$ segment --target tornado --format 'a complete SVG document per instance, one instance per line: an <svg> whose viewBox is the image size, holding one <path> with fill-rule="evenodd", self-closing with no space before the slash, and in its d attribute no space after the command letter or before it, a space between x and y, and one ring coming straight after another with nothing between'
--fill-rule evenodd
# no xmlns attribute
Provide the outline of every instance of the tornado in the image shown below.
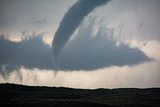
<svg viewBox="0 0 160 107"><path fill-rule="evenodd" d="M56 32L54 38L52 42L53 59L54 70L55 68L56 72L59 68L59 64L60 56L62 50L66 44L67 43L74 32L78 27L86 16L91 12L97 7L101 6L108 3L111 0L80 0L77 2L71 7L69 9L64 16L61 21L59 25L59 27Z"/></svg>

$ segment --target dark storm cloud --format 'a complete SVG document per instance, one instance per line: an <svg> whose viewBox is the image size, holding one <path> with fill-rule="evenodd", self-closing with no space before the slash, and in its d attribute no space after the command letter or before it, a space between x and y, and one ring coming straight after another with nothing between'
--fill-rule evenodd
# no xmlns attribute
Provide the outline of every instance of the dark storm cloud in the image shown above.
<svg viewBox="0 0 160 107"><path fill-rule="evenodd" d="M103 28L99 29L98 33L97 33L96 37L91 37L93 30L92 32L94 21L89 20L91 21L89 25L87 27L81 26L81 27L76 38L72 41L68 43L68 44L64 49L61 56L60 63L60 68L64 69L73 70L71 69L86 70L91 70L108 66L118 66L129 65L133 65L147 61L152 60L146 56L143 52L138 49L129 47L129 46L123 43L122 43L118 46L116 46L117 41L116 41L112 38L112 34L108 34L102 33L105 29Z"/></svg>
<svg viewBox="0 0 160 107"><path fill-rule="evenodd" d="M58 69L59 63L59 59L61 51L72 35L77 28L81 23L85 17L86 16L97 7L107 3L111 0L80 0L72 6L64 16L57 31L56 31L52 45L53 51L53 59L54 67Z"/></svg>
<svg viewBox="0 0 160 107"><path fill-rule="evenodd" d="M144 62L144 61L148 61L149 59L144 53L137 49L131 48L127 45L123 44L117 47L114 40L110 39L110 37L106 38L102 33L103 29L99 30L97 36L93 38L90 36L92 32L93 22L91 22L91 24L85 28L82 26L79 31L77 36L74 40L70 41L68 45L66 45L66 46L62 52L62 55L60 61L60 69L69 70L90 70L97 69L103 67L111 66L115 65L119 66L128 65L132 65ZM20 42L16 43L4 38L2 34L1 36L0 41L0 69L1 73L5 74L6 71L10 72L22 66L26 67L30 69L36 68L41 69L53 69L51 48L42 41L42 36L40 35L36 35L38 36L33 35L33 37L24 39Z"/></svg>
<svg viewBox="0 0 160 107"><path fill-rule="evenodd" d="M29 68L49 69L52 69L51 50L50 47L43 42L42 39L41 35L34 36L33 34L34 37L28 38L26 38L20 42L13 42L7 39L1 37L0 40L0 66L7 65L6 69L8 70L12 69L10 70L23 66Z"/></svg>

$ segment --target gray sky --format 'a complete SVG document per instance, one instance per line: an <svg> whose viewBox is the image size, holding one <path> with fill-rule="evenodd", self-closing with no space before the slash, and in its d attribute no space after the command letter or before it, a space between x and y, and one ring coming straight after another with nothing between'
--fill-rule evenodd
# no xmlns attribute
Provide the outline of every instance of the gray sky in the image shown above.
<svg viewBox="0 0 160 107"><path fill-rule="evenodd" d="M40 32L48 32L51 34L53 34L56 30L58 26L60 21L67 10L76 0L66 0L68 1L62 0L39 0L1 0L0 3L0 11L1 15L0 20L0 32L14 36L18 34L19 35L20 35L20 31L24 31L33 32L31 31Z"/></svg>
<svg viewBox="0 0 160 107"><path fill-rule="evenodd" d="M63 50L60 61L61 69L56 80L54 80L51 57L52 57L50 46L55 33L63 17L67 11L77 0L0 0L0 44L0 82L7 82L20 83L32 85L66 86L68 87L83 88L101 88L128 87L132 86L137 87L160 87L159 70L160 72L160 10L160 0L113 0L106 5L98 8L92 12L84 19L82 23L74 33L72 37ZM3 38L3 34L4 34L7 39ZM36 80L33 78L40 78ZM52 79L48 80L47 77ZM26 77L27 75L31 76Z"/></svg>

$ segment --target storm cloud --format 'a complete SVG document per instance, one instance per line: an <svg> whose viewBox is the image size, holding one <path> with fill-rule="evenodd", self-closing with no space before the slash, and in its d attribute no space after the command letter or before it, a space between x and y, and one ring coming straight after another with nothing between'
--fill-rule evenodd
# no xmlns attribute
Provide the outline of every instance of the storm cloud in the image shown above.
<svg viewBox="0 0 160 107"><path fill-rule="evenodd" d="M2 37L3 35L0 36L0 60L1 58L0 63L1 66L6 66L2 68L5 68L6 70L10 70L24 66L28 68L32 68L47 69L52 69L51 51L49 45L44 44L43 39L42 41L42 36L41 34L37 35L33 34L32 37L30 37L22 39L22 41L18 42L14 42L9 40L4 37ZM2 72L2 69L1 70Z"/></svg>
<svg viewBox="0 0 160 107"><path fill-rule="evenodd" d="M85 26L86 25L82 25L79 29L76 35L74 35L74 39L70 40L68 44L67 44L62 52L60 60L60 68L58 69L69 70L89 70L100 69L98 68L113 66L136 65L150 60L143 52L136 48L132 48L130 47L126 44L121 43L121 45L117 46L117 41L112 38L112 36L109 36L110 34L103 33L103 28L99 29L99 30L96 36L94 37L91 36L92 31L94 22L94 20L92 20L89 25ZM1 66L0 71L3 72L9 71L10 72L22 66L23 66L29 69L37 68L40 69L54 69L52 62L52 49L49 45L44 43L42 34L38 35L34 34L26 38L22 39L22 41L18 42L14 42L7 39L2 34L0 37L0 51L1 49L0 56L0 64Z"/></svg>
<svg viewBox="0 0 160 107"><path fill-rule="evenodd" d="M101 68L112 66L118 66L131 65L135 65L143 62L152 60L152 59L146 56L143 52L136 48L132 48L128 45L123 43L118 43L118 41L113 38L112 29L105 32L103 31L107 30L102 27L98 30L95 36L91 36L93 32L93 29L95 21L94 19L90 19L89 18L90 22L88 25L84 25L84 24L80 27L77 33L78 34L73 36L75 36L72 41L71 39L69 42L65 47L62 52L60 60L60 69L64 69L73 70L71 69L78 70L92 70L96 69Z"/></svg>

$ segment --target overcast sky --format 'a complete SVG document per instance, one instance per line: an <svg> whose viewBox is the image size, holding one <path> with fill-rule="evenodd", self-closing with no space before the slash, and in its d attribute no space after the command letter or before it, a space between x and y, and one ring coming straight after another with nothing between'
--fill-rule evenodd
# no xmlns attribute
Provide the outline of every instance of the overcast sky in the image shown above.
<svg viewBox="0 0 160 107"><path fill-rule="evenodd" d="M107 4L97 8L88 15L85 18L78 28L76 30L69 41L63 49L60 60L60 70L55 78L55 74L53 69L51 47L52 40L56 31L57 30L64 15L71 6L79 0L0 0L0 74L0 82L20 83L30 85L64 86L76 88L104 88L137 87L160 87L160 10L160 0L112 0Z"/></svg>

